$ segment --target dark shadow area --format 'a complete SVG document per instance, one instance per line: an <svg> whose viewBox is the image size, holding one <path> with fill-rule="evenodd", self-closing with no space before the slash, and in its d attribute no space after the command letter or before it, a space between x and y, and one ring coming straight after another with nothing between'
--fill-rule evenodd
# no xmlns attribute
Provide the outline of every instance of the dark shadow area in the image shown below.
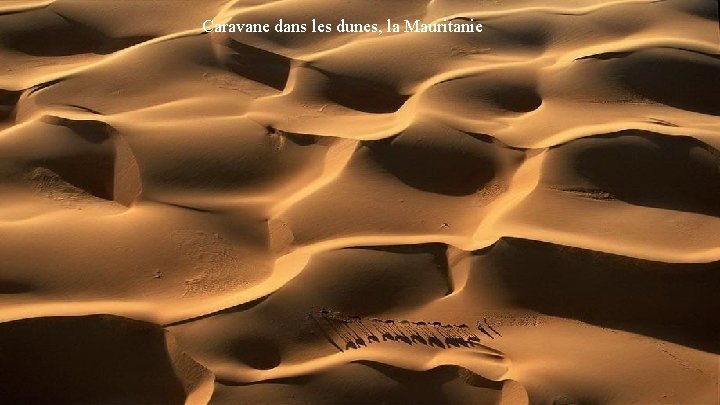
<svg viewBox="0 0 720 405"><path fill-rule="evenodd" d="M553 40L550 33L539 24L523 24L522 19L516 19L514 23L504 22L497 22L499 23L489 22L483 24L483 30L481 34L487 43L492 43L507 44L508 47L515 48L523 48L527 47L541 49L547 47Z"/></svg>
<svg viewBox="0 0 720 405"><path fill-rule="evenodd" d="M66 182L96 197L111 201L113 200L114 180L114 158L112 153L87 153L76 155L49 159L38 162L39 165L48 169L55 173Z"/></svg>
<svg viewBox="0 0 720 405"><path fill-rule="evenodd" d="M309 146L317 143L320 137L318 136L307 134L296 134L285 132L282 134L289 140L299 146Z"/></svg>
<svg viewBox="0 0 720 405"><path fill-rule="evenodd" d="M327 77L327 81L321 90L322 94L330 100L338 104L351 109L362 112L379 114L396 112L407 100L410 96L398 93L396 89L384 84L378 83L363 79L336 74L313 66L307 66L310 68L318 71Z"/></svg>
<svg viewBox="0 0 720 405"><path fill-rule="evenodd" d="M114 201L125 206L130 206L142 190L142 183L137 163L130 147L123 138L112 139L117 133L116 129L104 122L96 120L77 120L48 115L40 119L45 123L55 126L66 128L72 132L71 136L79 137L85 143L72 150L63 152L56 155L39 158L27 163L29 167L42 167L53 173L35 171L31 178L44 187L59 185L57 180L53 178L55 174L63 181L93 196L110 201Z"/></svg>
<svg viewBox="0 0 720 405"><path fill-rule="evenodd" d="M19 294L31 292L34 288L30 285L25 283L15 281L7 280L0 280L0 294Z"/></svg>
<svg viewBox="0 0 720 405"><path fill-rule="evenodd" d="M271 341L266 339L254 337L247 337L233 343L233 354L239 361L255 369L267 370L277 367L281 361L281 355L277 346Z"/></svg>
<svg viewBox="0 0 720 405"><path fill-rule="evenodd" d="M610 74L625 88L638 95L669 106L685 110L714 115L720 115L720 59L716 56L678 49L663 48L638 51L624 57L610 62Z"/></svg>
<svg viewBox="0 0 720 405"><path fill-rule="evenodd" d="M306 375L301 375L290 377L277 378L269 380L264 380L257 382L240 382L216 377L215 383L227 386L236 387L266 386L272 386L272 384L291 385L297 385L302 386L308 384L317 377L312 374L304 374Z"/></svg>
<svg viewBox="0 0 720 405"><path fill-rule="evenodd" d="M632 54L632 52L603 52L601 53L597 53L593 55L589 55L578 58L575 60L585 60L589 59L604 60L616 59L625 57Z"/></svg>
<svg viewBox="0 0 720 405"><path fill-rule="evenodd" d="M95 315L79 317L50 317L19 320L0 324L0 402L18 404L54 403L59 404L95 403L112 404L183 404L185 399L184 385L177 378L166 349L163 330L156 325L114 316Z"/></svg>
<svg viewBox="0 0 720 405"><path fill-rule="evenodd" d="M0 122L9 119L13 117L16 106L22 92L20 91L15 91L0 89Z"/></svg>
<svg viewBox="0 0 720 405"><path fill-rule="evenodd" d="M690 137L664 135L641 130L628 130L608 135L582 138L554 148L549 157L544 177L551 182L567 171L581 177L568 182L587 182L596 187L597 191L604 192L617 199L633 204L651 207L692 212L720 217L720 153L707 144Z"/></svg>
<svg viewBox="0 0 720 405"><path fill-rule="evenodd" d="M113 127L103 121L95 120L83 120L71 119L49 115L44 115L41 120L46 123L53 125L63 126L70 129L76 134L88 142L98 144L110 139L111 136L117 132Z"/></svg>
<svg viewBox="0 0 720 405"><path fill-rule="evenodd" d="M463 148L461 144L452 144L448 142L434 142L432 137L415 130L411 133L406 132L394 137L373 141L367 141L363 143L370 153L372 159L401 181L411 187L424 191L453 196L463 196L473 194L494 179L499 168L497 161L500 151L490 143L474 141L477 145L472 148Z"/></svg>
<svg viewBox="0 0 720 405"><path fill-rule="evenodd" d="M437 264L433 255L428 252L409 253L405 254L363 249L343 249L315 255L301 274L272 296L267 302L270 307L285 308L290 307L309 308L326 306L350 315L366 316L383 312L392 309L412 308L446 295L448 288L447 274Z"/></svg>
<svg viewBox="0 0 720 405"><path fill-rule="evenodd" d="M230 39L226 45L236 53L233 53L226 62L229 69L236 74L256 82L264 84L280 91L284 89L289 75L290 69L291 59L283 56Z"/></svg>
<svg viewBox="0 0 720 405"><path fill-rule="evenodd" d="M214 316L219 315L235 314L251 310L266 300L270 296L263 296L245 303L233 306L214 312L173 322L162 325L164 327L171 327L190 323L214 317Z"/></svg>
<svg viewBox="0 0 720 405"><path fill-rule="evenodd" d="M632 54L632 52L605 52L581 57L575 60L586 60L590 59L601 60L609 60L613 59L622 58Z"/></svg>
<svg viewBox="0 0 720 405"><path fill-rule="evenodd" d="M688 0L690 1L677 2L673 5L677 8L685 12L711 21L718 24L718 2L711 0Z"/></svg>
<svg viewBox="0 0 720 405"><path fill-rule="evenodd" d="M57 84L62 82L66 79L62 78L58 78L60 79L55 79L40 83L33 86L28 89L28 96Z"/></svg>
<svg viewBox="0 0 720 405"><path fill-rule="evenodd" d="M1 43L10 48L29 55L38 56L63 56L79 54L109 54L149 40L152 36L138 36L113 38L100 31L89 27L69 17L55 12L62 20L56 24L48 25L41 28L35 27L27 30L10 32L5 32L0 40Z"/></svg>
<svg viewBox="0 0 720 405"><path fill-rule="evenodd" d="M505 85L507 86L496 88L491 88L489 92L489 100L498 107L504 110L521 113L530 112L535 110L540 107L542 103L542 99L534 87L521 86Z"/></svg>
<svg viewBox="0 0 720 405"><path fill-rule="evenodd" d="M720 287L720 263L694 264L676 264L648 261L536 241L508 238L502 238L489 252L479 256L477 265L482 266L485 276L498 280L498 287L519 306L549 315L579 320L600 326L624 330L669 341L715 353L720 353L720 302L717 292ZM470 276L468 287L472 286L475 276Z"/></svg>
<svg viewBox="0 0 720 405"><path fill-rule="evenodd" d="M440 274L446 279L447 291L446 295L453 293L449 272L449 266L447 258L447 245L442 243L417 243L419 244L397 245L371 246L355 247L347 249L367 250L371 250L399 254L415 255L419 254L428 255L432 255L433 259L433 263Z"/></svg>

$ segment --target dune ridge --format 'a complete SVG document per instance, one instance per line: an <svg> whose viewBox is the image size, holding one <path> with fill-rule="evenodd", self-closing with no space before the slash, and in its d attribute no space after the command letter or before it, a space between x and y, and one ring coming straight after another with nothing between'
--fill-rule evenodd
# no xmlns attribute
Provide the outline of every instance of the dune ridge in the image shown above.
<svg viewBox="0 0 720 405"><path fill-rule="evenodd" d="M710 404L718 402L720 249L720 43L717 3L711 0L425 1L213 0L178 6L174 1L88 2L57 0L0 3L0 360L0 396L12 402L267 403L423 403L514 404L627 403ZM340 348L311 315L326 308L361 318L404 321L435 320L440 324L467 326L480 341L445 349L408 338ZM205 33L201 23L275 23L279 17L289 24L315 19L383 24L387 18L432 22L458 18L482 21L483 33ZM59 367L68 367L59 380L50 383Z"/></svg>

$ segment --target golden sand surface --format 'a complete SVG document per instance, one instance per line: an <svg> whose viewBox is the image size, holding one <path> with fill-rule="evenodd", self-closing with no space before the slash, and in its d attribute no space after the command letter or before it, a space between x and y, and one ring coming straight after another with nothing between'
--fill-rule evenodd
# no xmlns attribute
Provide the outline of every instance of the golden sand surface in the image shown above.
<svg viewBox="0 0 720 405"><path fill-rule="evenodd" d="M720 52L716 0L161 0L145 1L0 1L0 403L375 404L719 404L720 332ZM399 24L479 23L483 32L387 32L388 19ZM271 28L207 33L202 22L267 25ZM275 32L279 18L288 30L307 24L307 32ZM330 30L312 32L313 19ZM338 33L337 22L354 25Z"/></svg>

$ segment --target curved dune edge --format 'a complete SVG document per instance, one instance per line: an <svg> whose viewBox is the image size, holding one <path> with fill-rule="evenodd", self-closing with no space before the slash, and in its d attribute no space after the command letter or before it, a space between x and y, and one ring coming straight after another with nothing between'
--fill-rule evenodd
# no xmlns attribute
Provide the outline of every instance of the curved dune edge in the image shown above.
<svg viewBox="0 0 720 405"><path fill-rule="evenodd" d="M400 246L420 246L424 244L439 243L461 255L488 250L492 251L493 247L503 240L515 239L533 243L544 243L550 246L577 249L590 255L597 254L629 260L639 260L666 265L701 264L715 265L719 260L659 260L655 257L646 258L639 255L627 256L607 250L590 249L571 243L559 243L540 239L505 237L491 243L467 251L438 239L419 239L411 242L407 237L399 238L355 239L336 244L322 244L322 248L314 246L296 251L283 257L269 278L250 288L242 290L239 294L232 294L203 302L191 301L172 310L168 309L167 303L146 301L129 302L125 301L101 301L97 300L45 302L41 303L25 303L18 305L7 305L0 315L4 321L9 321L47 316L79 316L101 314L116 314L131 318L167 325L182 324L247 305L256 303L281 290L301 274L312 257L335 251L341 251L349 248L354 249Z"/></svg>
<svg viewBox="0 0 720 405"><path fill-rule="evenodd" d="M169 2L90 2L56 1L9 1L0 6L0 322L0 390L16 403L47 402L48 397L76 402L295 403L717 403L718 302L720 247L720 73L716 2L702 0L532 1L408 0L371 5L339 1L207 1L188 7L168 7ZM386 18L438 22L452 18L481 20L485 29L478 35L391 33L280 34L203 32L201 23L275 22L280 16L288 23L350 19L383 25ZM421 324L439 332L470 330L481 342L461 345L423 338ZM377 340L367 325L396 331Z"/></svg>
<svg viewBox="0 0 720 405"><path fill-rule="evenodd" d="M195 403L207 403L212 394L214 378L212 373L184 353L169 334L158 326L115 316L103 315L81 317L45 317L8 322L2 325L4 350L1 356L5 365L1 386L6 400L19 400L26 399L39 400L51 392L57 401L79 401L102 402L120 398L129 402L156 402L161 401ZM16 372L23 370L23 358L16 355L30 350L38 354L37 363L48 368L32 376ZM55 374L51 383L42 380L49 378L53 368L65 363L65 374ZM78 380L79 375L87 378L94 375L96 387L88 388L87 381ZM117 367L112 372L107 367Z"/></svg>
<svg viewBox="0 0 720 405"><path fill-rule="evenodd" d="M299 364L292 364L284 365L268 371L239 369L230 365L226 366L216 366L216 377L226 382L239 383L256 383L317 373L340 365L358 361L365 361L381 363L409 370L424 371L445 365L460 365L486 378L494 380L501 380L508 368L501 356L493 352L484 353L476 350L464 352L460 350L446 353L440 353L428 359L403 357L399 352L397 356L388 356L382 353L356 352L336 353L330 356Z"/></svg>

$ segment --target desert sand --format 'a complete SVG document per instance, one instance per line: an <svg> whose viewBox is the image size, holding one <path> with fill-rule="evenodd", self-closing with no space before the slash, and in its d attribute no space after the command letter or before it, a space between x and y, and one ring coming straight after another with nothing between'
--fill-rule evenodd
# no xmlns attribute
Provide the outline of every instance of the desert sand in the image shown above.
<svg viewBox="0 0 720 405"><path fill-rule="evenodd" d="M166 0L144 1L0 1L0 403L377 404L720 404L720 40L715 0ZM202 24L275 24L280 17L288 24L347 21L383 26L387 19L432 22L473 19L484 25L481 33L204 32Z"/></svg>

